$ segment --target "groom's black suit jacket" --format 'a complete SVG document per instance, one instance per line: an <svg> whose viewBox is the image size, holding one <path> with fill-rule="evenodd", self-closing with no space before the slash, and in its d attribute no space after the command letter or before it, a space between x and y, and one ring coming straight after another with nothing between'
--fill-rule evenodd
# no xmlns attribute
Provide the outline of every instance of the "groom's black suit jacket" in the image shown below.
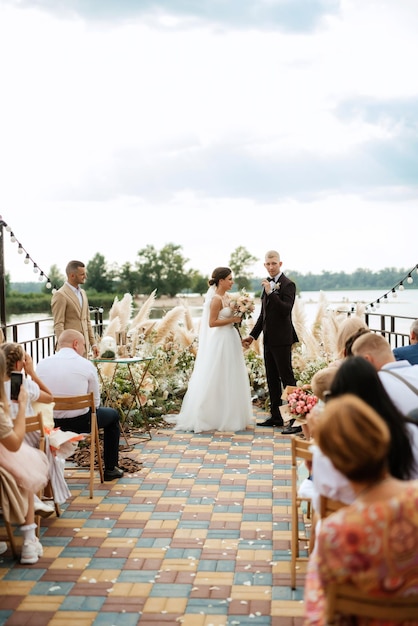
<svg viewBox="0 0 418 626"><path fill-rule="evenodd" d="M296 284L288 278L282 273L278 281L279 286L269 296L263 291L261 298L261 312L250 334L256 340L263 330L264 336L264 343L268 343L269 346L291 345L299 341L292 322L291 316L296 294Z"/></svg>

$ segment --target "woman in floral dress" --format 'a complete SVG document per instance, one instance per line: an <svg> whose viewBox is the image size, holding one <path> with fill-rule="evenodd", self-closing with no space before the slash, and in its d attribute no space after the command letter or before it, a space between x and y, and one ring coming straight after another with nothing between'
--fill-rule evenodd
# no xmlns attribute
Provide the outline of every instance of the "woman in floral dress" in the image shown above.
<svg viewBox="0 0 418 626"><path fill-rule="evenodd" d="M321 626L325 624L325 594L329 583L350 583L373 595L405 595L412 592L418 593L418 481L404 481L393 478L388 472L387 458L390 442L389 428L371 407L355 396L347 394L328 402L315 429L315 440L321 449L331 460L333 464L349 481L356 495L354 502L323 520L309 561L305 587L305 626ZM359 619L353 623L348 616L340 616L339 624L346 624L390 626L393 622ZM417 620L407 625L418 624L418 609L417 605Z"/></svg>

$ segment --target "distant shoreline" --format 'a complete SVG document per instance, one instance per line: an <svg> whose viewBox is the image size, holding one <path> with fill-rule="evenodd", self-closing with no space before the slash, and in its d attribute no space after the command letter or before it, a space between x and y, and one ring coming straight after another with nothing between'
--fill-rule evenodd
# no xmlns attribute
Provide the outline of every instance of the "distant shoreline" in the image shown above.
<svg viewBox="0 0 418 626"><path fill-rule="evenodd" d="M192 307L198 307L203 306L204 300L204 296L193 296L189 297L176 297L172 298L168 297L163 297L153 300L152 308L172 309L171 308L185 304ZM140 308L147 300L149 296L137 296L134 301L137 308Z"/></svg>

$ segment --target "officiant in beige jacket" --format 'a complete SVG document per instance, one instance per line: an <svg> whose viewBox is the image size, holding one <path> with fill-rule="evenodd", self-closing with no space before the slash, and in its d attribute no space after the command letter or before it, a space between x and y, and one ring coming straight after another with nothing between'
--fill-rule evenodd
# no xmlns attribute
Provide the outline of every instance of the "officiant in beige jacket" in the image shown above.
<svg viewBox="0 0 418 626"><path fill-rule="evenodd" d="M66 270L67 280L62 287L55 292L52 297L51 306L54 323L54 331L57 342L60 335L64 330L71 329L81 332L85 338L86 352L84 355L86 357L90 346L94 357L99 356L99 349L95 342L93 330L91 323L88 299L86 292L79 286L85 283L87 277L86 266L80 261L72 260L67 265Z"/></svg>

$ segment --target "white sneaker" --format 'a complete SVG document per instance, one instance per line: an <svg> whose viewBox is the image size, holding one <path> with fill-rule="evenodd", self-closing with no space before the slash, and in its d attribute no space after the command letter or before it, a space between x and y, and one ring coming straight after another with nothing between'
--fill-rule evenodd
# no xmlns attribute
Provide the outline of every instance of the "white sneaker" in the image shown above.
<svg viewBox="0 0 418 626"><path fill-rule="evenodd" d="M22 548L20 564L33 564L37 562L39 558L43 555L43 549L42 545L37 538L35 540L29 541L24 542Z"/></svg>
<svg viewBox="0 0 418 626"><path fill-rule="evenodd" d="M8 548L8 546L6 542L0 541L0 555L6 552Z"/></svg>
<svg viewBox="0 0 418 626"><path fill-rule="evenodd" d="M43 518L47 518L55 512L55 507L37 498L35 501L34 505L35 511L35 515L39 515Z"/></svg>

